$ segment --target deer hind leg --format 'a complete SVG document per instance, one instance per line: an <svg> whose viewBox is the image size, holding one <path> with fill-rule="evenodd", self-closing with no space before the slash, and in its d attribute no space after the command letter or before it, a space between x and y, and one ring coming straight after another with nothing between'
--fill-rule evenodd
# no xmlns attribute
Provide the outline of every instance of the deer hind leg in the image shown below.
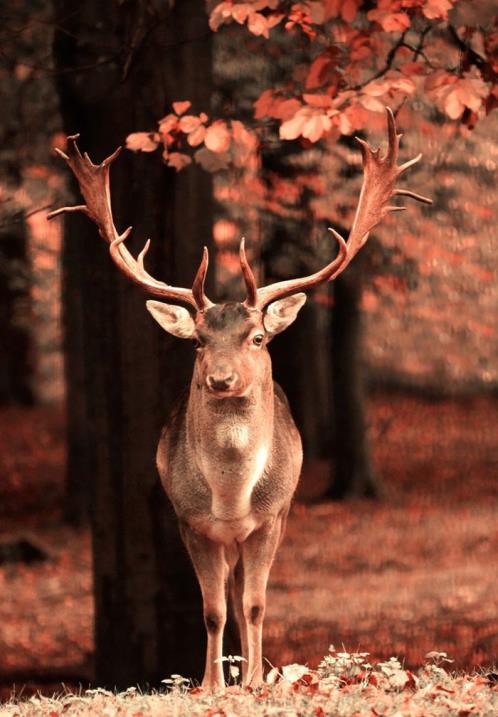
<svg viewBox="0 0 498 717"><path fill-rule="evenodd" d="M223 633L226 622L227 609L226 602L226 584L228 572L224 546L209 539L183 525L181 531L182 537L189 553L200 585L203 601L203 607L204 621L207 633L207 648L205 670L202 686L211 689L218 689L224 686L223 664L221 660Z"/></svg>
<svg viewBox="0 0 498 717"><path fill-rule="evenodd" d="M275 519L270 521L251 534L241 546L244 576L243 601L243 612L247 633L247 669L244 684L256 685L263 680L262 653L262 628L266 605L266 592L269 572L284 529L287 509Z"/></svg>

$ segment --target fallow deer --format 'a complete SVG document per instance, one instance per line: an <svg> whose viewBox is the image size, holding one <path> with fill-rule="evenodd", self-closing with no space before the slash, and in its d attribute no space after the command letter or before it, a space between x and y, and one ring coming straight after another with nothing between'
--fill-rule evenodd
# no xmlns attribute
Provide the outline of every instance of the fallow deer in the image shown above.
<svg viewBox="0 0 498 717"><path fill-rule="evenodd" d="M76 177L86 204L52 211L50 218L62 212L81 211L95 222L102 237L110 244L110 255L120 270L149 294L175 303L147 300L146 307L163 329L177 337L193 340L197 354L189 395L177 409L162 433L157 450L157 464L160 478L178 516L180 531L200 583L207 636L207 652L203 685L213 690L223 685L222 640L227 613L226 589L228 582L241 638L244 683L254 685L262 680L262 629L269 571L282 535L302 464L301 441L283 391L273 382L271 361L267 348L269 341L293 322L306 299L305 292L338 276L365 243L371 231L387 213L405 208L388 204L391 196L402 195L427 203L432 201L409 190L394 188L399 175L420 160L420 155L402 165L397 164L400 136L396 131L393 113L387 108L388 148L385 157L360 139L365 174L353 225L347 243L336 231L330 229L338 245L338 256L316 273L258 288L241 240L240 263L248 297L243 302L213 303L205 295L204 282L209 259L206 247L191 289L170 286L152 277L143 267L148 241L136 261L124 245L131 228L119 235L112 216L109 187L109 168L119 149L97 166L79 152L76 135L68 138L67 154L58 150ZM190 310L176 304L189 304Z"/></svg>

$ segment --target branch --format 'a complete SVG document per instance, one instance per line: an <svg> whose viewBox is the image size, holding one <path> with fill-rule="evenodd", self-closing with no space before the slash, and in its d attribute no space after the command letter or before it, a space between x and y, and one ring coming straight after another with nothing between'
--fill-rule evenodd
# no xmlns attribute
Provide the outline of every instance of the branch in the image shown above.
<svg viewBox="0 0 498 717"><path fill-rule="evenodd" d="M395 44L389 51L386 57L386 61L383 68L379 70L371 77L367 80L353 87L352 89L357 90L361 89L371 82L381 77L392 67L396 54L401 47L406 46L405 41L405 37L408 31L406 29Z"/></svg>
<svg viewBox="0 0 498 717"><path fill-rule="evenodd" d="M479 69L483 68L486 64L486 60L460 37L455 27L448 22L448 28L450 35L462 53L467 55L471 64L475 65Z"/></svg>

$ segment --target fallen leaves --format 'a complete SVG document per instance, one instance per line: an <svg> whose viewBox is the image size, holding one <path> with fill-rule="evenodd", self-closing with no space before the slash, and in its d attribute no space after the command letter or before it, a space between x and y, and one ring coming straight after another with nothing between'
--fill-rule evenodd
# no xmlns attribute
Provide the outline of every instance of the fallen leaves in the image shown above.
<svg viewBox="0 0 498 717"><path fill-rule="evenodd" d="M268 717L272 715L311 715L318 717L340 713L344 717L398 715L402 717L433 717L449 715L463 716L493 714L498 707L498 691L491 686L488 680L476 675L452 675L445 672L441 682L435 682L430 673L422 668L412 681L401 667L394 667L399 682L394 686L383 681L383 662L371 668L372 676L378 675L380 682L361 680L346 682L331 687L329 680L303 665L295 664L283 666L276 681L254 688L247 688L231 685L213 693L196 687L189 689L187 680L165 680L168 684L168 692L143 693L133 687L118 694L102 689L85 690L76 695L67 691L58 697L43 697L39 695L28 700L6 703L1 710L2 717L57 717L62 714L68 717L83 717L88 714L119 715L123 717L168 717L185 713L194 717ZM388 664L399 664L395 657Z"/></svg>

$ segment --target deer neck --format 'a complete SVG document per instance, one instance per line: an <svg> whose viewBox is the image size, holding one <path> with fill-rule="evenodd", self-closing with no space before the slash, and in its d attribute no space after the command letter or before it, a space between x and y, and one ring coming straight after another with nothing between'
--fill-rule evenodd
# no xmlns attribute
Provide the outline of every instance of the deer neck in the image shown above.
<svg viewBox="0 0 498 717"><path fill-rule="evenodd" d="M272 448L274 413L274 403L273 382L270 370L264 381L252 387L245 397L216 399L197 381L195 371L191 387L187 415L187 439L191 453L199 470L209 485L212 493L212 513L215 518L223 520L234 520L250 514L252 490L267 468Z"/></svg>

